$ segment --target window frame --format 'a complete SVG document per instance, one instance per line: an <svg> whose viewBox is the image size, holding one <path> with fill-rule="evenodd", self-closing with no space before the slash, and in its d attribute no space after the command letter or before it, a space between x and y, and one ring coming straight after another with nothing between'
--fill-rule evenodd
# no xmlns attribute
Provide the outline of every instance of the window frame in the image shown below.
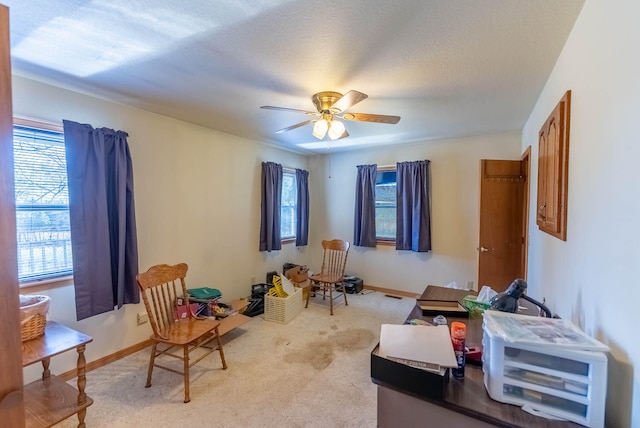
<svg viewBox="0 0 640 428"><path fill-rule="evenodd" d="M396 237L393 238L386 238L378 237L376 229L376 244L383 246L396 246ZM376 175L381 172L397 172L397 165L385 165L383 166L378 166L376 169ZM397 215L397 198L394 206L396 210ZM374 189L374 200L375 198L375 187ZM396 235L397 237L397 226L396 228ZM396 186L397 184L397 177L396 179Z"/></svg>
<svg viewBox="0 0 640 428"><path fill-rule="evenodd" d="M293 211L293 223L294 225L293 236L281 237L281 243L285 244L295 242L297 237L296 232L297 210L297 183L296 172L295 168L283 167L283 185L284 183L284 176L285 174L293 176L294 184L293 188L295 195L294 194ZM282 204L282 196L281 199L281 206L280 211L281 217L280 221L281 233L282 231L282 225L284 204Z"/></svg>
<svg viewBox="0 0 640 428"><path fill-rule="evenodd" d="M68 285L72 283L73 275L73 267L69 273L65 272L57 274L45 275L34 277L24 280L19 280L19 288L25 288L37 287L48 288L53 288L56 286ZM62 124L18 116L14 116L12 126L12 141L13 139L13 128L16 126L36 129L39 130L59 133L64 135L64 128ZM17 211L27 209L29 206L18 207L16 202L15 211L17 216ZM61 209L62 205L51 205L57 209ZM35 209L45 209L39 206ZM69 208L67 204L67 208L67 212Z"/></svg>

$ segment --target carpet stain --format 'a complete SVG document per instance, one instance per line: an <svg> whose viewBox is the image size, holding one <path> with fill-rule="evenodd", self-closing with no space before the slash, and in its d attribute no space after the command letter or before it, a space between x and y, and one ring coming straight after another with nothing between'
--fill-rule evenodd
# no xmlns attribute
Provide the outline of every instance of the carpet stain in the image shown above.
<svg viewBox="0 0 640 428"><path fill-rule="evenodd" d="M335 334L319 339L314 340L306 344L303 348L290 351L283 357L284 361L291 363L297 363L308 364L317 370L323 370L329 366L335 358L335 352L345 352L363 349L369 347L375 338L373 333L365 329L358 329L354 328L336 332Z"/></svg>
<svg viewBox="0 0 640 428"><path fill-rule="evenodd" d="M333 342L339 349L344 351L364 349L369 346L374 339L374 335L371 331L364 329L346 329L348 330L337 332L334 336Z"/></svg>
<svg viewBox="0 0 640 428"><path fill-rule="evenodd" d="M283 337L279 337L275 338L275 345L278 346L288 345L290 343L290 339Z"/></svg>

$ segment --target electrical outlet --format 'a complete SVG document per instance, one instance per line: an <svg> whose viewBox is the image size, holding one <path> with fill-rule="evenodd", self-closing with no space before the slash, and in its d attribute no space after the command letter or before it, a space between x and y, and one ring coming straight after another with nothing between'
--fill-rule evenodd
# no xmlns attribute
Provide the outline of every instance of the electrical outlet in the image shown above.
<svg viewBox="0 0 640 428"><path fill-rule="evenodd" d="M137 324L140 325L141 325L148 322L148 314L145 312L139 312L137 315Z"/></svg>
<svg viewBox="0 0 640 428"><path fill-rule="evenodd" d="M467 288L468 290L472 290L474 285L474 284L473 280L469 280L468 282L467 280Z"/></svg>

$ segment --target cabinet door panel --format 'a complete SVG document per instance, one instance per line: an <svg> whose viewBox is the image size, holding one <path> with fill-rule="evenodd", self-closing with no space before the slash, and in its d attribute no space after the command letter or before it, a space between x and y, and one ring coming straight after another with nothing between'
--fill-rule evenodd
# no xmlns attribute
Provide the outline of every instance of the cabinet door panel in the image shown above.
<svg viewBox="0 0 640 428"><path fill-rule="evenodd" d="M538 196L537 201L536 223L541 230L566 241L567 198L568 180L568 158L569 124L570 92L568 90L546 121L539 132Z"/></svg>
<svg viewBox="0 0 640 428"><path fill-rule="evenodd" d="M538 164L538 184L537 205L536 222L540 229L545 227L545 214L546 206L545 202L546 194L547 172L546 174L547 166L547 149L548 143L546 126L543 126L539 134L539 144L538 151L539 149Z"/></svg>
<svg viewBox="0 0 640 428"><path fill-rule="evenodd" d="M559 223L558 218L560 205L558 188L560 180L560 167L559 156L560 145L558 108L548 122L547 129L547 140L545 158L546 167L545 174L545 179L546 183L544 191L544 201L545 206L544 211L544 223L545 229L557 233L559 230Z"/></svg>

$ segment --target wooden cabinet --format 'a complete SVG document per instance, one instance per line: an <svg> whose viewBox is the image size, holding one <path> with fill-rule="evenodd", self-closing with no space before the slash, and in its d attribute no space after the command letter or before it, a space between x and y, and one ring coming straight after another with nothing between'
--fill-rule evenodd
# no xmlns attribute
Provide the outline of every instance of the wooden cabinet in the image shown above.
<svg viewBox="0 0 640 428"><path fill-rule="evenodd" d="M86 384L86 360L84 355L85 345L94 339L91 337L55 322L49 321L46 326L45 335L22 343L22 353L23 367L39 362L43 364L43 372L42 379L34 381L24 387L26 427L49 427L75 414L78 414L79 428L85 428L84 420L87 408L94 402L84 391ZM77 369L77 389L73 387L61 379L51 374L49 368L50 358L73 349L78 352Z"/></svg>
<svg viewBox="0 0 640 428"><path fill-rule="evenodd" d="M566 240L567 220L568 161L570 121L570 107L571 91L567 91L548 118L540 130L539 135L538 180L537 209L536 222L540 230L550 234L562 240Z"/></svg>

